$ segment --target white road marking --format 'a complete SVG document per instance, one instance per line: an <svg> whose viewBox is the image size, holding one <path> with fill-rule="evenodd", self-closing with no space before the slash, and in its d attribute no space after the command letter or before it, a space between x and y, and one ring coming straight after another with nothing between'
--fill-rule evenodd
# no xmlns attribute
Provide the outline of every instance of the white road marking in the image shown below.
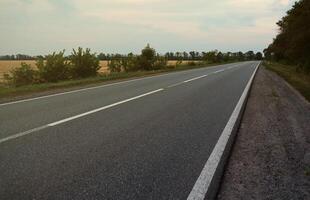
<svg viewBox="0 0 310 200"><path fill-rule="evenodd" d="M204 75L196 77L183 81L183 83L186 83L196 80L209 76L209 75L218 73L231 69L235 67L234 65L233 67L229 67L225 69L218 70Z"/></svg>
<svg viewBox="0 0 310 200"><path fill-rule="evenodd" d="M58 121L39 127L23 132L12 135L5 138L0 139L0 144L7 141L21 137L38 131L43 129L61 124L75 119L101 111L109 108L114 107L118 105L144 97L149 95L165 90L163 89L159 89L153 91L136 96L125 100L121 101L105 106L89 111L84 113L67 118L62 120Z"/></svg>
<svg viewBox="0 0 310 200"><path fill-rule="evenodd" d="M213 72L213 74L219 73L229 69L232 69L230 68L226 68L228 69L223 69Z"/></svg>
<svg viewBox="0 0 310 200"><path fill-rule="evenodd" d="M48 95L32 98L21 100L10 102L0 104L0 106L4 106L14 104L31 101L34 100L42 99L52 97L64 95L68 94L75 93L83 91L91 90L105 87L127 83L137 81L144 79L148 79L150 78L164 76L169 74L163 74L161 75L151 76L149 77L139 78L131 80L124 81L108 84L97 86L80 89L70 91L66 92L59 93Z"/></svg>
<svg viewBox="0 0 310 200"><path fill-rule="evenodd" d="M209 189L210 184L213 178L227 144L239 115L241 113L242 107L245 101L251 86L251 85L260 63L256 67L242 94L222 133L212 152L205 165L201 173L191 191L187 199L188 200L204 200L207 193Z"/></svg>
<svg viewBox="0 0 310 200"><path fill-rule="evenodd" d="M203 78L209 75L207 74L205 75L204 75L197 77L187 80L186 80L182 82L186 83L199 79Z"/></svg>
<svg viewBox="0 0 310 200"><path fill-rule="evenodd" d="M173 73L181 73L182 71L178 72L174 72L165 74L149 76L149 77L136 78L131 80L124 81L108 84L91 87L89 87L81 89L74 90L66 92L59 93L48 95L37 97L27 99L19 100L11 102L4 103L0 104L0 107L3 106L14 104L31 101L34 100L42 99L52 97L69 94L83 91L95 89L111 86L120 84L132 82L141 80L153 78L158 77L165 76L169 75ZM220 66L214 66L212 67L208 67L208 69L212 69ZM241 64L239 62L238 64L234 64L232 67L239 65ZM204 69L202 68L198 69L196 69L197 70ZM232 64L228 64L226 65L230 65Z"/></svg>
<svg viewBox="0 0 310 200"><path fill-rule="evenodd" d="M0 144L4 142L24 136L43 129L61 124L81 117L97 112L116 106L139 98L152 94L153 94L161 91L165 89L163 88L156 90L134 97L118 102L105 106L77 115L64 119L39 127L23 132L12 135L5 138L0 139ZM25 102L33 100L46 98L56 96L73 93L81 91L94 89L99 88L125 83L139 80L144 79L156 77L168 75L169 74L164 74L162 75L154 76L137 79L120 82L104 85L87 88L61 93L54 94L28 99L12 102L0 104L0 106L8 105L18 103ZM221 72L226 70L227 69L222 69L211 73L194 78L178 83L168 86L168 88L177 86L178 85L202 78L215 73ZM228 68L233 68L239 65L232 65L234 66ZM211 68L218 67L219 66L215 66Z"/></svg>
<svg viewBox="0 0 310 200"><path fill-rule="evenodd" d="M105 106L89 111L81 114L77 115L55 122L49 124L46 126L55 126L72 120L88 115L104 110L127 102L141 98L145 96L147 96L161 91L165 89L159 89L137 96L121 101Z"/></svg>
<svg viewBox="0 0 310 200"><path fill-rule="evenodd" d="M185 82L181 82L167 86L167 88L170 88L175 87L179 85L181 85Z"/></svg>
<svg viewBox="0 0 310 200"><path fill-rule="evenodd" d="M23 132L9 136L5 138L0 139L0 144L10 140L18 138L29 134L40 130L44 129L48 127L49 126L46 125L39 127Z"/></svg>

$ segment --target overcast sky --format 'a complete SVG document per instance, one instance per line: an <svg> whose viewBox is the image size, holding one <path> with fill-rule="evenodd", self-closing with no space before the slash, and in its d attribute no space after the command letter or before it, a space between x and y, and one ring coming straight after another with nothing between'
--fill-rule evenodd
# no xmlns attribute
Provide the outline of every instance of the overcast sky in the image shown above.
<svg viewBox="0 0 310 200"><path fill-rule="evenodd" d="M276 23L292 5L293 0L0 0L0 55L21 53L33 55L44 54L65 49L69 52L79 46L88 47L97 52L113 53L117 52L121 53L138 52L148 43L162 53L169 51L188 51L192 50L205 51L216 49L223 51L245 51L250 50L261 51L270 43L277 32Z"/></svg>

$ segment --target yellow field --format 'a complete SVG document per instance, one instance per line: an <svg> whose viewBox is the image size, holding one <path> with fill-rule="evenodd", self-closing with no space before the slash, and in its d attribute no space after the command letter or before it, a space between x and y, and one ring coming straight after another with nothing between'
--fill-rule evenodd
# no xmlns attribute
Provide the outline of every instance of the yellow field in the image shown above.
<svg viewBox="0 0 310 200"><path fill-rule="evenodd" d="M3 74L8 72L16 67L18 67L20 66L22 62L24 62L31 65L34 68L36 68L35 62L34 60L30 60L8 61L2 61L1 59L0 64L0 81L3 77ZM99 71L99 72L104 73L108 72L108 70L107 61L100 61L100 65L101 67Z"/></svg>
<svg viewBox="0 0 310 200"><path fill-rule="evenodd" d="M7 73L14 68L20 66L21 62L24 62L31 65L32 67L36 68L34 60L30 60L8 61L4 61L0 60L0 81L3 77L3 74L6 73ZM101 73L108 73L108 65L107 67L108 62L106 61L100 61L100 65L101 67L99 71ZM175 65L177 61L168 61L168 65ZM183 61L182 64L186 64L190 61Z"/></svg>

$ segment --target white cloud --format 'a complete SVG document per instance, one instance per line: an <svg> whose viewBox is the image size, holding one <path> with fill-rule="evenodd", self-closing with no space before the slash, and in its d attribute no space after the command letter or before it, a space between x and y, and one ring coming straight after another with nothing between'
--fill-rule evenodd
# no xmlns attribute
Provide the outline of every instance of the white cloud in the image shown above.
<svg viewBox="0 0 310 200"><path fill-rule="evenodd" d="M261 50L268 45L277 32L276 22L282 17L293 2L292 0L173 0L65 0L0 0L0 33L3 37L0 40L1 45L0 52L5 52L9 49L21 48L25 49L30 48L40 52L35 45L40 43L48 52L51 45L60 48L71 48L77 45L84 45L101 49L103 45L108 50L123 47L119 50L130 51L141 47L141 43L152 42L164 51L197 49L198 50L206 50L215 48L236 49L252 48Z"/></svg>

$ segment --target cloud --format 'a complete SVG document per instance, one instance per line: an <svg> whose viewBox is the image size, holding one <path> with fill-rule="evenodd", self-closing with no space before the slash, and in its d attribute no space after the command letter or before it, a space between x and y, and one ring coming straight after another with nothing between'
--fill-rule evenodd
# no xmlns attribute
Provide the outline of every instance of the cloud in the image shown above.
<svg viewBox="0 0 310 200"><path fill-rule="evenodd" d="M85 45L101 51L104 47L106 50L120 48L124 51L128 51L139 48L147 42L153 43L163 51L184 50L194 49L199 50L207 50L215 48L236 50L250 48L261 50L270 42L277 32L276 22L284 15L286 10L292 5L293 0L173 0L84 0L0 0L0 8L1 42L0 53L18 49L29 49L40 52L38 45L47 51L50 46L61 48L71 48L78 45Z"/></svg>

